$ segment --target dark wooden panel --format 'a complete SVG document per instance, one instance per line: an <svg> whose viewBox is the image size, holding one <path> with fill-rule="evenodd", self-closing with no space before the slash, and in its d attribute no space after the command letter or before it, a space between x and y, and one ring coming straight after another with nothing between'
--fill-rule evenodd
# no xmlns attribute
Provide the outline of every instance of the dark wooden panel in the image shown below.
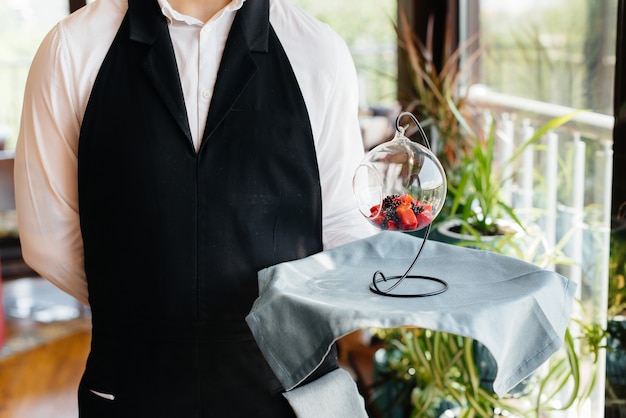
<svg viewBox="0 0 626 418"><path fill-rule="evenodd" d="M70 13L71 13L77 10L86 4L86 1L84 0L69 0L69 9Z"/></svg>

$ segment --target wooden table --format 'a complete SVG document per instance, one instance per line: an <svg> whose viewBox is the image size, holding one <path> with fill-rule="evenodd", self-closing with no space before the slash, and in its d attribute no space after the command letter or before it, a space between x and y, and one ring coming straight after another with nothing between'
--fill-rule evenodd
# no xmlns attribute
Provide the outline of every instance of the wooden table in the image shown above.
<svg viewBox="0 0 626 418"><path fill-rule="evenodd" d="M91 336L89 330L80 330L61 338L23 352L10 355L0 360L0 418L74 418L78 416L77 399L77 388L82 375L89 350ZM10 339L22 327L29 324L8 321L8 335Z"/></svg>

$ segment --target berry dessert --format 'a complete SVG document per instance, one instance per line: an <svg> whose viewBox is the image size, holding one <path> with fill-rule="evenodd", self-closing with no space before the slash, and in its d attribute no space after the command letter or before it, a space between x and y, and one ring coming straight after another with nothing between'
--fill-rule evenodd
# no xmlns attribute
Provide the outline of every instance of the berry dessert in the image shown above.
<svg viewBox="0 0 626 418"><path fill-rule="evenodd" d="M412 231L424 228L430 224L434 218L431 204L423 204L416 200L409 194L401 195L389 195L383 199L382 205L376 205L370 208L370 215L369 220L384 230Z"/></svg>

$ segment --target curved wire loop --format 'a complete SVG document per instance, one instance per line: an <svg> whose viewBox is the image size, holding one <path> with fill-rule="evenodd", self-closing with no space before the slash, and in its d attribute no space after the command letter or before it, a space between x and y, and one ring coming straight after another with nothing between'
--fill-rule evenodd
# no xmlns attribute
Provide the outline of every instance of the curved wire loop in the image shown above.
<svg viewBox="0 0 626 418"><path fill-rule="evenodd" d="M377 294L385 296L406 298L411 297L424 297L436 295L445 292L448 288L448 284L445 280L429 276L417 275L408 275L416 263L421 253L428 238L431 228L431 223L426 228L422 242L414 260L404 274L400 276L394 276L386 277L383 272L379 270L374 273L370 287L371 291ZM406 278L411 279L424 280L438 283L442 286L433 291L421 293L392 293ZM396 119L396 130L403 135L409 125L403 126L400 125L401 118L405 116L409 116L415 124L423 140L426 147L430 150L430 144L424 131L421 125L413 114L409 112L401 112ZM381 289L378 285L381 283L392 282L396 281L386 289Z"/></svg>
<svg viewBox="0 0 626 418"><path fill-rule="evenodd" d="M428 139L421 125L417 119L412 113L406 111L399 114L396 119L396 130L400 132L403 136L409 125L401 126L400 123L402 117L407 116L414 122L419 133L424 143L425 147L431 150L431 147Z"/></svg>

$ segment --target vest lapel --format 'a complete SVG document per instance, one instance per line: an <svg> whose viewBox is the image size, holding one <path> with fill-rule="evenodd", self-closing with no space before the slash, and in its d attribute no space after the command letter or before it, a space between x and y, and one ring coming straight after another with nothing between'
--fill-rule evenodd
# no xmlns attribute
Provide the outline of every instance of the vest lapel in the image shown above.
<svg viewBox="0 0 626 418"><path fill-rule="evenodd" d="M143 68L147 76L151 81L168 109L187 138L192 144L192 138L181 85L174 53L165 18L160 11L156 0L129 0L128 14L130 21L130 39L146 45L147 49L143 64Z"/></svg>
<svg viewBox="0 0 626 418"><path fill-rule="evenodd" d="M217 127L223 120L267 55L268 49L269 23L269 0L247 0L237 14L235 18L227 41L217 77L202 143L206 143Z"/></svg>

